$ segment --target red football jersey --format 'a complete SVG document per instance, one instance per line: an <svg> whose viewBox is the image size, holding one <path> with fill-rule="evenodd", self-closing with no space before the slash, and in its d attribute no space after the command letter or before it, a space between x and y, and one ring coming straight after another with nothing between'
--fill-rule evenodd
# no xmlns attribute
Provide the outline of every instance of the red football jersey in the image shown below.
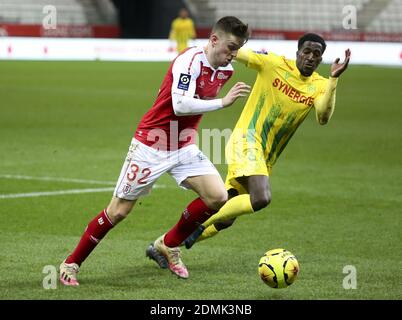
<svg viewBox="0 0 402 320"><path fill-rule="evenodd" d="M233 74L233 69L231 65L214 69L208 62L204 49L201 47L194 47L188 49L175 58L171 64L163 81L156 99L150 110L145 114L140 122L134 135L136 139L145 144L160 150L175 150L195 142L195 136L202 114L182 116L176 116L173 109L172 100L172 93L193 97L206 100L216 98L220 90Z"/></svg>

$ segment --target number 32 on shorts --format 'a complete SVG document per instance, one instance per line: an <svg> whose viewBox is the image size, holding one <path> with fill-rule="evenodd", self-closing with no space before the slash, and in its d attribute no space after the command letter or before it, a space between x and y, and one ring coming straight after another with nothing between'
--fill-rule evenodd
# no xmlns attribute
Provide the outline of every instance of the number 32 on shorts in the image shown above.
<svg viewBox="0 0 402 320"><path fill-rule="evenodd" d="M146 184L147 182L146 180L151 173L151 171L149 168L145 168L141 170L137 164L134 163L130 165L130 170L127 174L127 178L130 182L134 182L138 177L137 184Z"/></svg>

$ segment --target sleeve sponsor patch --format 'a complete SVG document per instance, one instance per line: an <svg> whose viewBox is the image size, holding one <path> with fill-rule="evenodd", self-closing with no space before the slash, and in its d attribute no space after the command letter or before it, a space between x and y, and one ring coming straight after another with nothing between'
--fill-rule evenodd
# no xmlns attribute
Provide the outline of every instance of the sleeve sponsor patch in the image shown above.
<svg viewBox="0 0 402 320"><path fill-rule="evenodd" d="M179 79L178 85L177 88L182 90L186 90L186 92L189 88L190 81L191 79L191 75L187 74L181 73Z"/></svg>
<svg viewBox="0 0 402 320"><path fill-rule="evenodd" d="M262 54L267 55L268 53L269 52L265 50L263 49L259 51L253 51L258 54Z"/></svg>

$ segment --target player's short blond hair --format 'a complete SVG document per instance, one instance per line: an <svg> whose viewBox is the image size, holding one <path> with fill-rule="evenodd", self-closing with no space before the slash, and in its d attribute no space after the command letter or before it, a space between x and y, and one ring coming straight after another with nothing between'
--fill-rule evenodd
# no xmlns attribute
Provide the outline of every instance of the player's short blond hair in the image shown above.
<svg viewBox="0 0 402 320"><path fill-rule="evenodd" d="M231 34L237 37L242 40L243 44L247 42L249 38L250 34L248 26L248 24L245 24L240 20L236 17L232 16L225 16L218 20L214 25L212 29L212 33L215 33L221 31Z"/></svg>

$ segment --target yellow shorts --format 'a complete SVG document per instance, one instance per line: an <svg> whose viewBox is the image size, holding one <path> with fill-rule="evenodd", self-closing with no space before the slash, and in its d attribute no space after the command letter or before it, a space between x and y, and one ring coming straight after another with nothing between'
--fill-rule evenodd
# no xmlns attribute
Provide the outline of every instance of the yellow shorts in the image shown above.
<svg viewBox="0 0 402 320"><path fill-rule="evenodd" d="M242 137L237 139L232 136L229 140L225 150L227 163L228 163L228 171L225 184L227 190L234 188L241 194L248 193L235 179L244 176L261 175L269 176L272 168L266 164L266 161L263 150L259 143L249 143L246 138Z"/></svg>

